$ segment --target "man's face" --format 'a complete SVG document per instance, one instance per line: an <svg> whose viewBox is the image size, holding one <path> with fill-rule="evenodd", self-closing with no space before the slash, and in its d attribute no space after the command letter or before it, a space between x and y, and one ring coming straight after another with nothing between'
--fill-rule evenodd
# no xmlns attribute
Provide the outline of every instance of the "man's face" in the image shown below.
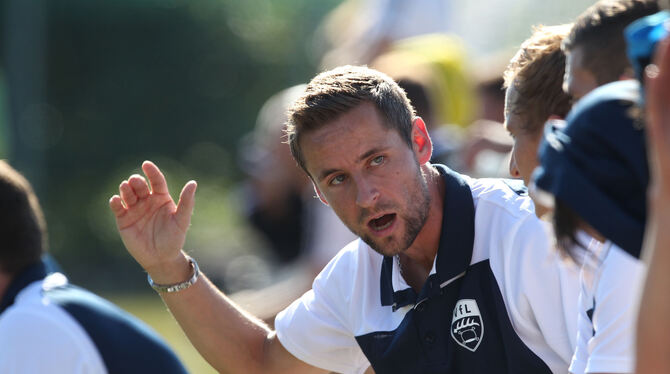
<svg viewBox="0 0 670 374"><path fill-rule="evenodd" d="M542 124L536 124L536 126L527 123L528 119L521 115L515 114L514 101L515 103L517 92L512 84L507 90L506 94L505 117L505 121L504 126L513 139L513 147L509 167L511 175L516 178L521 178L528 187L533 170L539 165L537 153L540 141L542 137L542 129L534 133L525 129L530 128L542 128Z"/></svg>
<svg viewBox="0 0 670 374"><path fill-rule="evenodd" d="M320 198L331 207L346 226L375 250L383 255L392 256L409 248L423 227L427 217L431 200L426 180L421 170L415 149L409 147L396 130L384 127L382 118L372 104L364 103L317 130L301 135L300 143L307 170L312 178Z"/></svg>
<svg viewBox="0 0 670 374"><path fill-rule="evenodd" d="M576 102L592 90L598 87L597 81L593 73L584 67L584 52L582 46L576 46L570 52L566 51L566 65L563 86L563 90L573 98L571 99Z"/></svg>

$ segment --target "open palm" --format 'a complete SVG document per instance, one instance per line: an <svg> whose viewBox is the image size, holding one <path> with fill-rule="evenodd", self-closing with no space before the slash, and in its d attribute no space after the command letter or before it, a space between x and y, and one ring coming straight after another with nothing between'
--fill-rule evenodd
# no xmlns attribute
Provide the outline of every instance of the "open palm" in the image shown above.
<svg viewBox="0 0 670 374"><path fill-rule="evenodd" d="M193 180L188 182L182 190L178 204L175 203L169 194L165 178L156 165L149 161L144 161L142 168L148 179L136 174L121 183L119 190L119 195L115 195L109 200L110 207L115 216L118 229L124 244L129 252L144 269L148 270L170 261L179 255L185 241L193 209L196 184Z"/></svg>

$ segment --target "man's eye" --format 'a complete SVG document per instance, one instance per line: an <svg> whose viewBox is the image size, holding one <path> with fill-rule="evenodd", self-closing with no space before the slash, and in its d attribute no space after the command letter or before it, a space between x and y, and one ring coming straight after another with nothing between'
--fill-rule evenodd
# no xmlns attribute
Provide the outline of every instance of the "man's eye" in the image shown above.
<svg viewBox="0 0 670 374"><path fill-rule="evenodd" d="M384 160L384 156L378 156L374 158L373 158L370 164L373 166L377 166L382 164Z"/></svg>
<svg viewBox="0 0 670 374"><path fill-rule="evenodd" d="M345 176L341 174L336 176L330 181L331 186L332 185L336 185L340 184L345 180Z"/></svg>

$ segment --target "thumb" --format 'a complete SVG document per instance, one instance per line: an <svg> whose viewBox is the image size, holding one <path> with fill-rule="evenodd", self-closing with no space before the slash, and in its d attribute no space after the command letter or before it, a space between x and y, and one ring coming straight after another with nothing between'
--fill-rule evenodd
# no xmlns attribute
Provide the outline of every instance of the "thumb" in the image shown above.
<svg viewBox="0 0 670 374"><path fill-rule="evenodd" d="M197 182L192 180L187 183L183 188L180 194L179 200L175 214L175 218L178 225L186 230L190 224L191 217L195 203L195 194L197 187Z"/></svg>

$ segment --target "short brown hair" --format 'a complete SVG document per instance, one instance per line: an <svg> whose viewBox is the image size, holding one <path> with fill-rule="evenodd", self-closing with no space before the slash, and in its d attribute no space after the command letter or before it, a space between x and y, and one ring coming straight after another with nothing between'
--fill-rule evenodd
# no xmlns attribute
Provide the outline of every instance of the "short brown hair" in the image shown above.
<svg viewBox="0 0 670 374"><path fill-rule="evenodd" d="M2 242L0 246L0 271L9 274L16 274L28 266L39 261L46 248L46 226L43 214L36 196L29 182L6 162L0 159L0 235Z"/></svg>
<svg viewBox="0 0 670 374"><path fill-rule="evenodd" d="M640 18L658 12L659 8L657 0L600 0L585 11L577 18L570 33L563 42L563 49L568 52L578 47L582 47L584 66L595 77L597 84L601 85L618 80L630 66L626 53L626 44L623 32L626 26Z"/></svg>
<svg viewBox="0 0 670 374"><path fill-rule="evenodd" d="M299 143L301 134L318 129L326 123L335 120L340 116L365 102L371 102L385 120L383 124L391 129L395 129L411 148L411 137L412 121L415 114L414 110L405 93L394 80L385 74L363 66L352 66L346 65L317 75L307 86L303 95L295 101L289 110L286 132L291 152L296 161L308 174Z"/></svg>
<svg viewBox="0 0 670 374"><path fill-rule="evenodd" d="M570 30L571 24L554 26L538 26L534 27L532 36L523 43L520 49L512 59L504 73L504 88L514 86L518 94L511 106L514 114L524 116L527 120L524 124L523 130L533 133L542 130L544 122L552 115L566 116L571 106L570 96L562 91L562 85L565 68L565 55L561 48L561 42Z"/></svg>

